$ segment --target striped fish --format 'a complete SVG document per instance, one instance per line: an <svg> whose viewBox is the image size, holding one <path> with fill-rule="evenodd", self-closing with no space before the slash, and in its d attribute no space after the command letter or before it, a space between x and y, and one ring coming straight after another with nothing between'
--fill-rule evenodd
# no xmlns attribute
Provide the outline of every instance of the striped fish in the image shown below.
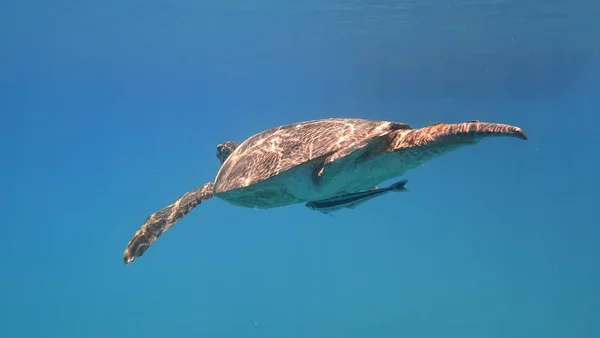
<svg viewBox="0 0 600 338"><path fill-rule="evenodd" d="M313 210L316 210L325 213L327 213L347 208L353 209L359 205L375 197L385 194L390 191L401 192L408 191L405 187L408 180L402 180L391 185L385 188L373 188L371 190L345 194L333 197L328 199L308 202L305 206Z"/></svg>

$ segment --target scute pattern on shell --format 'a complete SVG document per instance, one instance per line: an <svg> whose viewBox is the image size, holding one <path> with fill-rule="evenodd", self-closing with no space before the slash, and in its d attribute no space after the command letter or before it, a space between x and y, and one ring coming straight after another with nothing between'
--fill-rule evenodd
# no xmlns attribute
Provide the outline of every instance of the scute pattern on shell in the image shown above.
<svg viewBox="0 0 600 338"><path fill-rule="evenodd" d="M385 121L345 118L332 118L285 125L267 130L250 137L235 150L223 164L215 180L215 193L223 192L247 187L275 176L296 166L329 154L337 150L366 140L374 136L385 134L395 130L412 128L407 124Z"/></svg>

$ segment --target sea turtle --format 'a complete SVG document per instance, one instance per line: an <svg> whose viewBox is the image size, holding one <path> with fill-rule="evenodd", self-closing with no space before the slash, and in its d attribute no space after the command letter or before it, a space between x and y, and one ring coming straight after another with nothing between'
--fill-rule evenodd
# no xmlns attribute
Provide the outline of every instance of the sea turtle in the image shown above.
<svg viewBox="0 0 600 338"><path fill-rule="evenodd" d="M175 202L148 216L129 242L124 252L124 261L127 265L143 254L156 239L199 204L213 197L218 197L231 204L242 207L265 209L312 201L326 200L336 196L368 190L389 179L399 176L429 160L463 146L475 144L484 138L496 136L505 136L528 139L519 127L504 124L473 121L458 123L435 123L415 130L408 124L395 122L352 118L330 118L289 124L272 128L254 135L240 143L230 141L217 145L217 156L222 164L214 180L182 195Z"/></svg>

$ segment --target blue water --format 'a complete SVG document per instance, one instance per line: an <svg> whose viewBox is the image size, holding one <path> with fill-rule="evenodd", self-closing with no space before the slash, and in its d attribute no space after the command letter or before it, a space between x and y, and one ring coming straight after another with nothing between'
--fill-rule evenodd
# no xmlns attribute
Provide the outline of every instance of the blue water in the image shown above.
<svg viewBox="0 0 600 338"><path fill-rule="evenodd" d="M154 1L48 1L0 1L0 217L0 338L188 337L342 337L577 338L600 337L600 228L597 222L600 60L598 40L600 8L596 1L462 1L454 0L398 1ZM457 122L475 119L513 124L523 128L530 140L497 138L447 154L407 173L409 193L387 195L331 218L298 205L266 211L238 208L216 198L201 205L160 238L140 259L125 267L121 259L124 247L145 218L187 192L213 179L219 167L214 147L225 140L241 141L252 134L280 124L319 118L346 116L406 122L417 128L433 122Z"/></svg>

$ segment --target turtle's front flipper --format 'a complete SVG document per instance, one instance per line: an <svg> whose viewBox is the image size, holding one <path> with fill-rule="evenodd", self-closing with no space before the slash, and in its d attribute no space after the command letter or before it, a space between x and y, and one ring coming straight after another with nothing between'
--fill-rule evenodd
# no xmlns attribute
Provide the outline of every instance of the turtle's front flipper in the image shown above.
<svg viewBox="0 0 600 338"><path fill-rule="evenodd" d="M381 135L379 135L363 141L341 149L326 157L321 167L319 167L316 173L316 180L321 180L328 175L332 176L352 166L356 165L357 161L364 161L388 149L390 140L389 139L389 133Z"/></svg>
<svg viewBox="0 0 600 338"><path fill-rule="evenodd" d="M166 207L148 216L143 224L132 237L127 246L123 256L125 264L129 264L142 255L157 239L163 233L170 228L199 204L213 196L213 183L211 182L203 185L195 190L185 193L173 203Z"/></svg>

